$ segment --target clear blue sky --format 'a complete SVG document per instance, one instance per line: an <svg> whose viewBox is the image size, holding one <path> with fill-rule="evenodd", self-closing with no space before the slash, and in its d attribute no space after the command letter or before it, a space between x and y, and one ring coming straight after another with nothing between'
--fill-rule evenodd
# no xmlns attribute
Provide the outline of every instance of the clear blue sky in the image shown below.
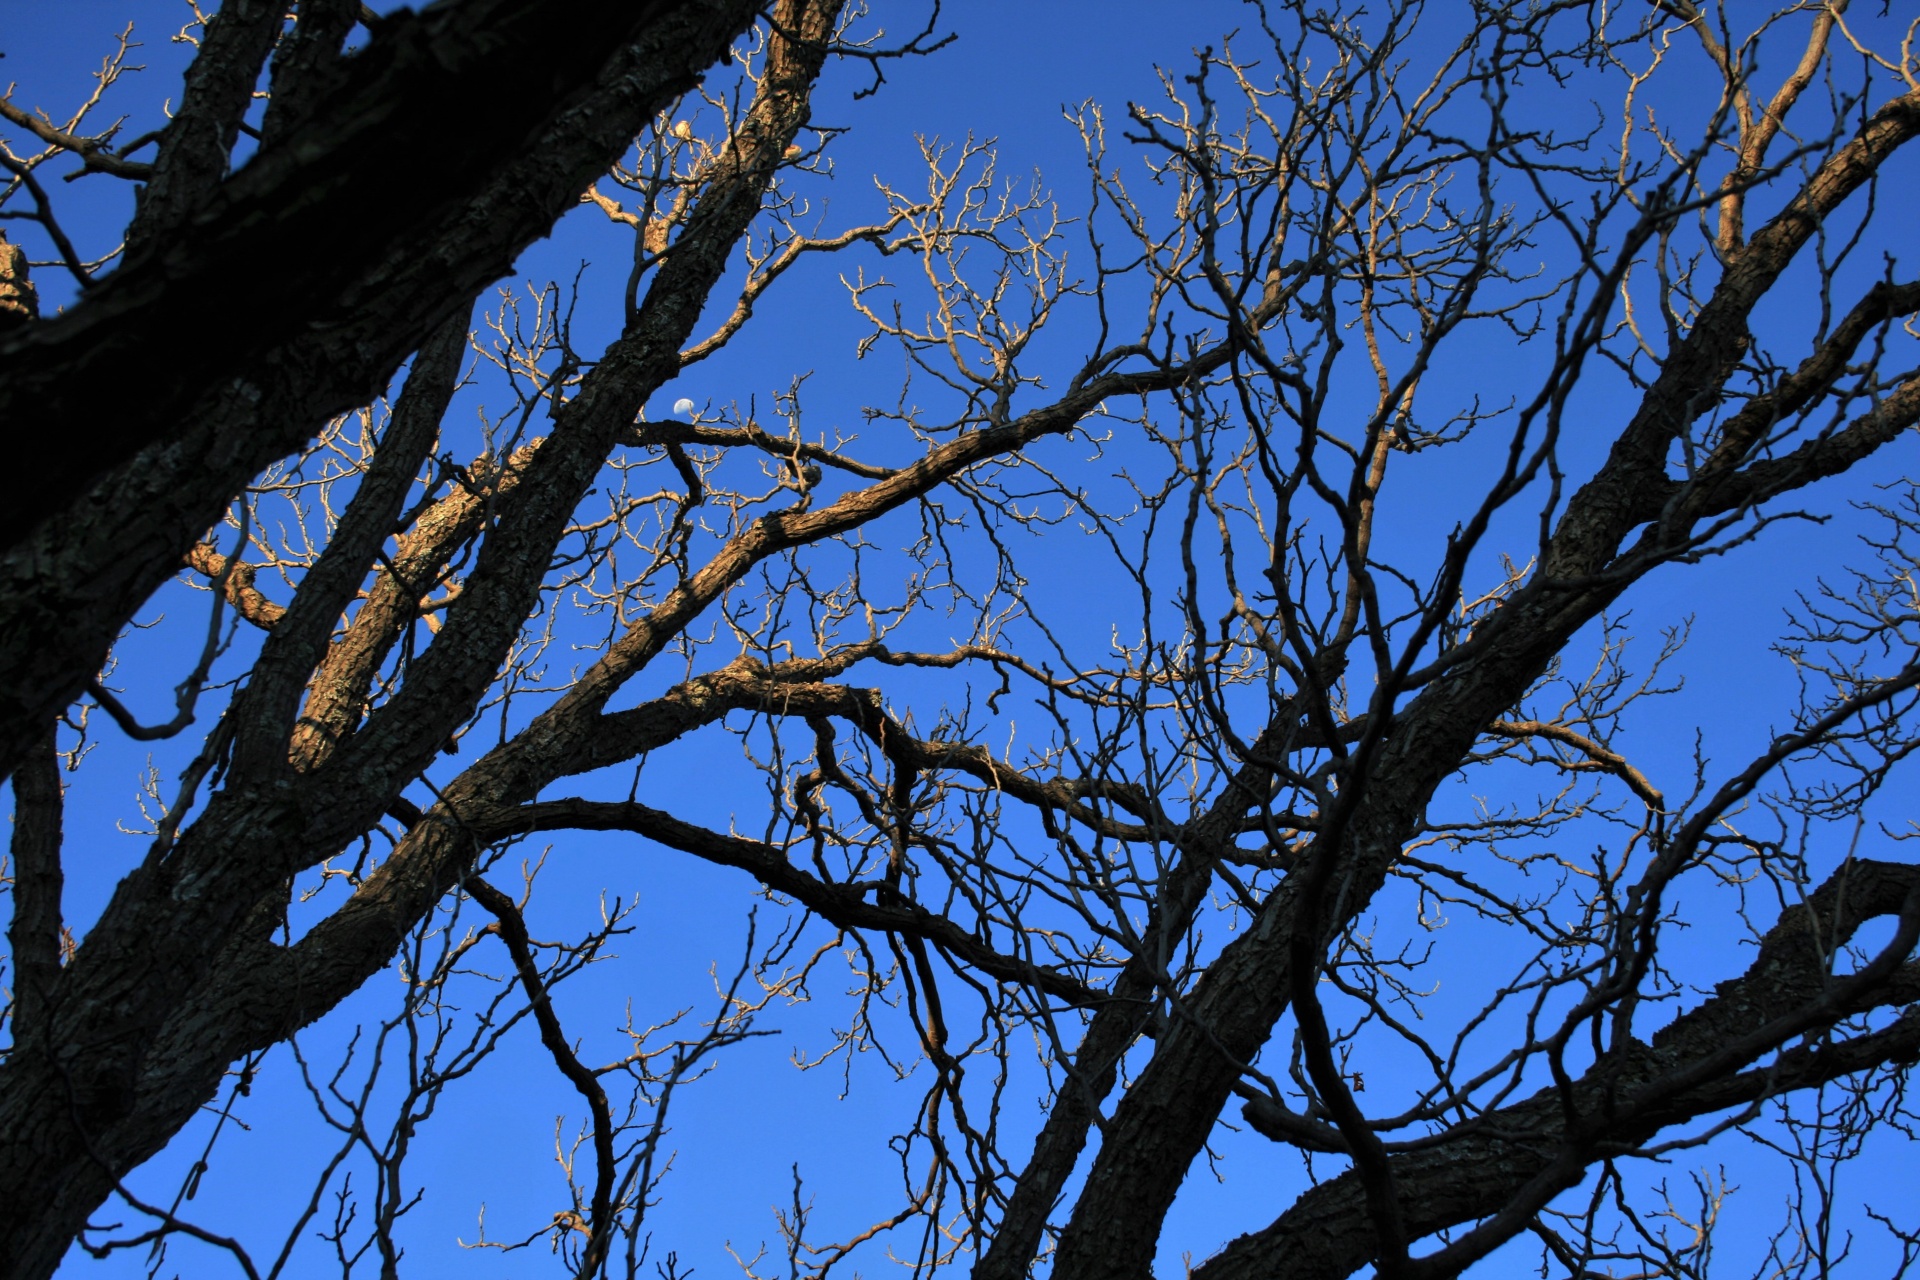
<svg viewBox="0 0 1920 1280"><path fill-rule="evenodd" d="M1041 170L1069 214L1085 196L1078 138L1060 108L1088 98L1105 103L1116 120L1125 101L1158 96L1155 65L1184 73L1192 49L1252 20L1242 4L967 0L942 15L960 39L934 57L889 68L890 82L875 98L853 100L863 69L835 70L816 100L815 122L852 130L835 144L829 226L868 217L878 206L867 175L918 180L917 136L996 138L1005 175ZM762 1241L778 1257L772 1207L787 1204L796 1161L817 1207L820 1237L835 1239L889 1208L899 1175L885 1144L918 1088L887 1089L892 1072L872 1054L802 1074L788 1060L820 1051L837 1010L831 1001L769 1011L760 1026L779 1033L732 1051L675 1101L677 1162L654 1216L654 1257L674 1251L705 1280L738 1274L722 1245L750 1257ZM637 1023L712 1003L709 968L737 962L750 895L744 878L610 835L559 838L543 874L535 936L561 936L595 917L600 889L638 899L634 932L612 948L620 955L564 989L561 1014L593 1058L613 1055L620 1004L631 997ZM548 1269L544 1243L525 1254L458 1254L449 1242L474 1239L477 1208L484 1202L491 1235L528 1231L563 1206L551 1163L555 1114L579 1108L525 1027L478 1074L451 1092L409 1172L427 1194L411 1217L408 1275L523 1276ZM1730 759L1761 744L1784 711L1791 673L1766 646L1794 592L1848 553L1857 532L1843 504L1869 491L1852 482L1820 491L1819 509L1843 515L1824 527L1782 530L1705 571L1661 573L1633 596L1635 630L1648 634L1691 617L1694 641L1681 661L1692 706L1716 708L1702 739L1709 754ZM757 398L762 411L792 377L810 371L808 434L858 425L859 406L891 399L898 361L849 358L863 332L836 278L853 260L824 259L782 282L739 343L656 396L655 416L681 396L721 405ZM258 1254L298 1209L326 1142L283 1049L272 1054L235 1116L250 1128L223 1139L187 1213L205 1226L242 1235ZM57 107L73 100L129 12L135 15L151 80L177 79L185 50L166 41L179 19L173 4L0 0L1 71L17 85L16 101ZM98 725L98 751L69 800L67 917L79 932L145 845L115 826L135 818L134 791L147 750ZM1159 1264L1175 1275L1181 1250L1202 1258L1228 1236L1265 1222L1275 1207L1267 1186L1294 1184L1298 1166L1255 1137L1223 1135L1218 1148L1239 1192L1180 1203ZM605 266L583 282L583 348L612 335L627 248L596 211L582 210L526 255L520 276L569 279L583 260ZM204 598L170 588L142 618L178 621L129 646L116 681L156 706L185 664ZM760 796L717 794L705 783L736 763L683 750L649 765L647 784L689 816L753 826ZM1448 474L1410 470L1388 487L1408 513L1388 534L1411 547L1452 525ZM1086 594L1079 553L1065 549L1033 571L1058 612L1097 633L1106 625L1101 598ZM110 245L126 216L125 195L90 201L57 184L84 250ZM1633 739L1647 767L1682 777L1695 746L1691 719L1680 736L1645 723ZM137 1175L132 1186L167 1200L206 1137L200 1125ZM382 978L310 1037L319 1057L337 1048L354 1006L388 1008L392 977ZM176 1240L162 1275L228 1275L224 1259ZM75 1255L63 1276L144 1276L143 1252L96 1263ZM122 100L151 115L158 93L130 83ZM1778 1204L1765 1187L1748 1191L1758 1223ZM169 789L179 744L151 756ZM62 296L55 270L37 273L50 302ZM317 1251L293 1275L325 1273L328 1260ZM889 1266L871 1255L854 1265L870 1276ZM1480 367L1435 374L1485 380ZM1897 181L1915 194L1910 162ZM1014 1087L1038 1091L1030 1071Z"/></svg>

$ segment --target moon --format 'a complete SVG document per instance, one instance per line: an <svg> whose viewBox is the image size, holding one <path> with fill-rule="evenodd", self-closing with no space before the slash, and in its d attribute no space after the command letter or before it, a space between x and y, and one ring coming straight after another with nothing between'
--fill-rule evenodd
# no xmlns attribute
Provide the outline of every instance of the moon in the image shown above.
<svg viewBox="0 0 1920 1280"><path fill-rule="evenodd" d="M683 397L676 402L673 407L674 414L678 416L691 416L697 407L692 399Z"/></svg>

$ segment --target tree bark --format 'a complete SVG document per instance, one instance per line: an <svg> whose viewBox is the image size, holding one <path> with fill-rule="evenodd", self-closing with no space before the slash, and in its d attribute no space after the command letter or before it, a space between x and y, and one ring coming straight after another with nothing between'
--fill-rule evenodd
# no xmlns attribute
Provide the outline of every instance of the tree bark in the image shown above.
<svg viewBox="0 0 1920 1280"><path fill-rule="evenodd" d="M1913 1057L1920 1049L1920 1017L1910 1010L1880 1031L1792 1048L1768 1065L1667 1093L1661 1083L1766 1023L1816 1001L1831 982L1825 972L1826 949L1850 937L1866 919L1901 913L1920 881L1913 865L1866 861L1847 865L1804 904L1790 909L1763 940L1761 954L1745 975L1721 984L1712 999L1677 1019L1646 1043L1635 1041L1586 1070L1566 1092L1555 1086L1461 1124L1440 1140L1390 1157L1409 1233L1415 1239L1496 1215L1538 1180L1561 1189L1577 1185L1595 1160L1619 1156L1684 1122ZM1350 1169L1307 1192L1266 1228L1240 1237L1191 1273L1198 1280L1246 1280L1283 1274L1294 1280L1339 1280L1378 1259L1378 1233L1358 1176ZM1920 964L1907 963L1874 988L1861 1008L1908 1004L1920 996ZM1253 1126L1283 1140L1264 1123L1257 1103L1244 1112Z"/></svg>
<svg viewBox="0 0 1920 1280"><path fill-rule="evenodd" d="M717 172L635 321L569 401L522 482L500 501L472 571L438 638L412 666L401 691L312 771L298 772L288 754L302 681L321 658L308 632L324 641L364 569L338 574L324 556L274 631L226 717L233 750L226 782L174 844L157 841L145 864L124 880L61 978L44 1050L12 1054L0 1069L0 1277L51 1275L75 1234L125 1173L160 1149L212 1094L235 1056L276 1042L324 1012L387 962L416 920L457 883L479 849L464 822L493 805L529 799L545 779L525 748L499 747L472 768L343 910L289 952L270 942L285 907L287 878L359 837L426 766L494 678L545 578L553 549L609 451L649 395L680 368L680 352L808 112L837 4L805 12L805 48L777 52L744 137ZM452 386L454 344L444 330L417 364L426 410L396 409L397 456L410 459ZM345 559L363 525L375 536L359 550L370 561L406 490L369 473L335 533ZM627 82L652 64L641 47L615 60ZM112 480L130 487L155 482L125 467ZM590 712L569 723L574 735L592 731ZM628 139L596 119L607 143ZM576 119L561 125L595 137Z"/></svg>
<svg viewBox="0 0 1920 1280"><path fill-rule="evenodd" d="M449 319L569 208L657 110L692 86L756 12L749 0L662 0L631 6L468 0L383 23L368 48L345 62L342 80L285 138L214 188L186 217L61 316L16 330L0 342L0 424L34 443L35 465L0 478L0 777L10 773L42 719L69 704L100 666L115 635L256 472L301 446L328 417L368 400L435 326Z"/></svg>

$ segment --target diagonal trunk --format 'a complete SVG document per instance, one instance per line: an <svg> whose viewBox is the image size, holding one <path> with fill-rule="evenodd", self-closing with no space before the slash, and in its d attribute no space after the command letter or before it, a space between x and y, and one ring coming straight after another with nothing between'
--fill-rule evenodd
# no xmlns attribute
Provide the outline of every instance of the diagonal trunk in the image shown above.
<svg viewBox="0 0 1920 1280"><path fill-rule="evenodd" d="M530 0L473 0L398 19L349 62L353 72L297 129L217 187L176 237L127 263L61 317L15 330L0 346L0 423L36 439L36 465L0 480L0 776L10 773L41 721L68 705L102 664L115 635L257 471L300 447L327 418L371 398L407 355L551 227L655 112L690 87L752 18L756 6L737 0L658 0L642 6L541 5Z"/></svg>

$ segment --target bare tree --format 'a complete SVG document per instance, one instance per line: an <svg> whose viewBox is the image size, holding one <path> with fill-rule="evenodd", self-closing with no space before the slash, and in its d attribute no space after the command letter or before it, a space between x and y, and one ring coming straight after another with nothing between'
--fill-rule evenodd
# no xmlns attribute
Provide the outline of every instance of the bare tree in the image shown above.
<svg viewBox="0 0 1920 1280"><path fill-rule="evenodd" d="M94 96L62 120L5 100L0 117L25 134L25 146L2 155L10 215L38 222L83 296L55 320L11 329L0 343L0 424L35 443L36 466L0 477L0 618L0 777L102 665L114 636L254 473L305 443L329 417L375 394L434 326L460 313L563 213L652 113L690 87L756 10L744 0L659 0L615 6L523 0L458 0L388 19L349 57L342 47L367 10L355 0L301 0L293 27L280 0L235 0L207 21L177 109L162 129L121 142L117 123L89 133L87 122L126 68L127 41L106 62ZM81 160L77 176L96 173L141 183L139 205L109 275L79 257L37 173L65 156ZM255 128L246 118L270 57L272 105ZM259 149L229 177L228 168L243 130Z"/></svg>
<svg viewBox="0 0 1920 1280"><path fill-rule="evenodd" d="M585 1117L555 1141L571 1202L548 1222L490 1223L473 1245L547 1248L571 1274L641 1273L673 1092L843 962L853 981L828 1055L871 1047L923 1081L870 1226L823 1238L799 1184L779 1220L788 1274L819 1277L865 1250L985 1279L1147 1277L1209 1146L1242 1124L1301 1162L1194 1276L1443 1277L1531 1248L1547 1276L1703 1276L1728 1184L1675 1166L1761 1151L1799 1188L1760 1273L1826 1275L1849 1251L1833 1174L1867 1144L1911 1134L1906 1074L1920 1053L1920 883L1897 785L1920 733L1920 504L1902 446L1920 415L1920 297L1888 199L1920 126L1915 30L1833 1L1750 15L1672 0L1340 11L1271 2L1128 113L1116 145L1097 106L1078 111L1090 198L1069 218L1042 189L1003 179L990 146L924 144L925 176L880 184L883 217L829 226L813 204L836 130L810 122L815 82L830 60L891 57L834 0L781 0L737 54L738 93L713 84L660 113L584 199L633 238L618 337L581 351L571 284L506 292L432 330L394 397L335 420L304 453L269 466L183 556L213 615L179 706L223 679L232 693L169 794L154 788L150 852L75 945L62 941L61 759L84 785L83 735L151 731L105 672L15 772L11 1035L0 1083L0 1252L7 1276L46 1276L75 1238L96 1255L190 1236L266 1276L324 1240L335 1265L400 1273L410 1150L504 1036L536 1036ZM619 1023L620 1052L596 1066L550 996L626 927L617 905L584 938L540 944L526 925L541 879L499 888L503 859L530 835L606 831L745 873L761 900L703 1026ZM1624 613L1654 580L1713 574L1828 517L1852 491L1860 554L1806 581L1774 649L1797 683L1730 764L1694 744L1719 709L1680 689L1686 630L1636 635ZM285 1243L243 1240L134 1193L124 1178L283 1042L339 1143ZM741 336L796 262L852 254L843 275L872 351L898 351L908 382L872 391L860 437L808 427L805 380L773 384L771 401L649 421L650 395ZM309 1058L301 1035L391 965L405 993L333 1066ZM699 795L654 794L642 766L732 736L741 765ZM1881 1232L1904 1275L1920 1247L1893 1203L1848 1220ZM447 413L467 376L490 390L477 444ZM110 1199L140 1215L120 1236L83 1230ZM1011 1082L1045 1079L1037 1116Z"/></svg>

